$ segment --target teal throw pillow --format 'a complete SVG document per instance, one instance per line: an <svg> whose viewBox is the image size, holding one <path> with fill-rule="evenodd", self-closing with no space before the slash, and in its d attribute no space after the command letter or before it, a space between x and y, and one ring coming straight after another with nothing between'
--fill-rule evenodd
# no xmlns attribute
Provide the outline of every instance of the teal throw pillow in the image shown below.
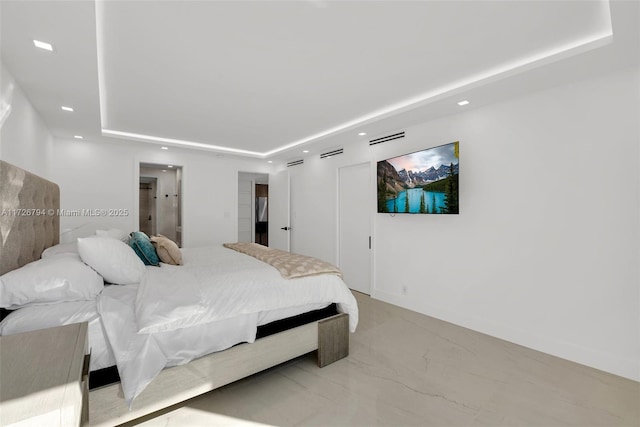
<svg viewBox="0 0 640 427"><path fill-rule="evenodd" d="M129 244L145 265L159 266L160 261L155 248L148 236L143 232L137 231L130 234Z"/></svg>

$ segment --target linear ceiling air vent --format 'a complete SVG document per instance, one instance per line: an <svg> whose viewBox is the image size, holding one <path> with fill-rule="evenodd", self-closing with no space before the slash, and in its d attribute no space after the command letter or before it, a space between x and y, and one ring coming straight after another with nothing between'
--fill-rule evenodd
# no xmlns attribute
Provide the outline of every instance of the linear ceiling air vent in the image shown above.
<svg viewBox="0 0 640 427"><path fill-rule="evenodd" d="M343 154L343 151L345 151L341 148L335 150L323 153L320 156L321 159L328 158L336 155Z"/></svg>
<svg viewBox="0 0 640 427"><path fill-rule="evenodd" d="M302 159L298 160L292 161L288 163L287 162L287 167L290 167L300 165L304 163L304 160Z"/></svg>
<svg viewBox="0 0 640 427"><path fill-rule="evenodd" d="M404 138L405 136L405 132L403 131L401 132L400 132L389 135L382 137L377 138L369 141L370 146L386 142L397 139Z"/></svg>

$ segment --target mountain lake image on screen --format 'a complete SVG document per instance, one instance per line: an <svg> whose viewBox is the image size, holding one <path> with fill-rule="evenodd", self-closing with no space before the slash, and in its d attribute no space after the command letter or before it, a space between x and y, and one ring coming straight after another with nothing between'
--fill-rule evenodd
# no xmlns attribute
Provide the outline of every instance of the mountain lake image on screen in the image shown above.
<svg viewBox="0 0 640 427"><path fill-rule="evenodd" d="M382 213L441 214L459 214L459 141L450 143L377 162L377 212Z"/></svg>

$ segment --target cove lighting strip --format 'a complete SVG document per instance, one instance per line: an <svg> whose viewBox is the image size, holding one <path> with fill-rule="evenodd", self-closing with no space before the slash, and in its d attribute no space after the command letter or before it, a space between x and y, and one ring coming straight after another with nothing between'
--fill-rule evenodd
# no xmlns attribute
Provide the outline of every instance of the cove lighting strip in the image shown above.
<svg viewBox="0 0 640 427"><path fill-rule="evenodd" d="M175 139L140 134L106 129L102 129L102 134L108 136L126 139L129 139L159 144L163 145L167 144L187 147L219 152L229 152L229 153L255 157L264 157L264 153L227 147L223 146L219 146L197 142Z"/></svg>
<svg viewBox="0 0 640 427"><path fill-rule="evenodd" d="M104 78L104 51L102 43L104 31L102 15L103 2L96 2L96 32L98 59L98 76L102 131L103 135L154 143L168 144L212 151L236 154L255 157L265 158L304 144L319 140L340 132L355 128L420 107L460 92L467 91L485 84L578 54L604 45L611 42L613 37L609 1L602 1L603 17L607 23L606 29L592 35L557 46L544 52L509 62L469 77L387 106L351 120L266 152L258 152L177 139L105 129L103 124L107 123L106 86Z"/></svg>

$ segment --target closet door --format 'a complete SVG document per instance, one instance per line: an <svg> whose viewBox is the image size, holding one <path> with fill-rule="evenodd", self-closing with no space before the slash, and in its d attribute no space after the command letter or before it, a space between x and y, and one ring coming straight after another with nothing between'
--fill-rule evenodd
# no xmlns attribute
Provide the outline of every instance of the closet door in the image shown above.
<svg viewBox="0 0 640 427"><path fill-rule="evenodd" d="M370 163L365 163L356 165L339 168L339 196L338 211L339 225L339 266L343 272L345 283L352 289L367 294L371 294L371 251L370 246L372 207L370 202L371 198Z"/></svg>
<svg viewBox="0 0 640 427"><path fill-rule="evenodd" d="M268 215L269 221L268 229L269 239L269 247L289 251L290 249L290 235L291 231L290 224L290 182L288 169L275 174L270 174L269 179L269 202L268 207L269 211Z"/></svg>

